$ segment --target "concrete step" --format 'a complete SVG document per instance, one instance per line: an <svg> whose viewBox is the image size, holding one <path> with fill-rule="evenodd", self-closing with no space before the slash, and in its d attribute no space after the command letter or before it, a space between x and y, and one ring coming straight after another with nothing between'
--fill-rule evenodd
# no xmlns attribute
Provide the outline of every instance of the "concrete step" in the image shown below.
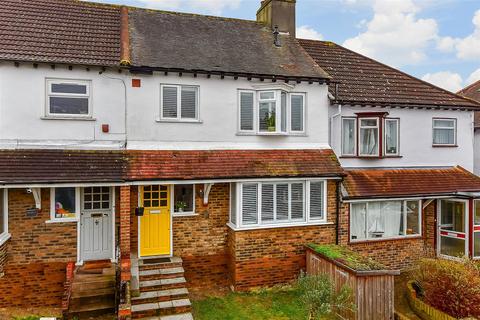
<svg viewBox="0 0 480 320"><path fill-rule="evenodd" d="M131 298L133 305L139 304L152 303L166 301L171 300L175 300L187 298L189 293L187 288L176 288L178 289L173 289L153 291L149 291L141 292L140 296Z"/></svg>
<svg viewBox="0 0 480 320"><path fill-rule="evenodd" d="M169 268L182 267L182 259L179 257L172 257L170 258L143 258L138 261L139 270L141 271L143 270L162 269Z"/></svg>
<svg viewBox="0 0 480 320"><path fill-rule="evenodd" d="M149 303L134 305L132 305L132 318L136 319L155 316L160 316L177 315L182 313L186 313L191 311L191 304L189 299L179 299L175 300L153 303Z"/></svg>
<svg viewBox="0 0 480 320"><path fill-rule="evenodd" d="M184 277L176 277L178 278L160 279L154 280L140 281L140 290L141 292L150 291L155 291L171 289L181 288L185 287L186 283L186 281Z"/></svg>
<svg viewBox="0 0 480 320"><path fill-rule="evenodd" d="M183 267L171 267L173 268L152 269L139 271L139 275L140 281L150 280L163 279L181 277L183 277L184 273L184 271Z"/></svg>

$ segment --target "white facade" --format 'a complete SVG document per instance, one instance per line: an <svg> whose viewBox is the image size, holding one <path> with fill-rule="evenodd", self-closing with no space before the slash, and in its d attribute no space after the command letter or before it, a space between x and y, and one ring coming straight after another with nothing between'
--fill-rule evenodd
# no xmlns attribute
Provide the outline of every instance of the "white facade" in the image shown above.
<svg viewBox="0 0 480 320"><path fill-rule="evenodd" d="M480 175L480 129L476 129L474 135L474 172L476 175Z"/></svg>
<svg viewBox="0 0 480 320"><path fill-rule="evenodd" d="M371 107L331 106L329 110L331 125L331 145L338 157L343 167L414 167L423 166L427 167L440 166L452 166L459 165L468 170L473 172L474 164L474 145L473 112L469 111L439 110L396 108L375 108ZM365 157L347 156L342 155L342 118L347 117L357 118L357 113L367 113L370 112L387 112L386 118L399 118L399 152L397 156L379 158L375 157L369 158ZM433 119L456 119L456 141L455 146L433 146Z"/></svg>

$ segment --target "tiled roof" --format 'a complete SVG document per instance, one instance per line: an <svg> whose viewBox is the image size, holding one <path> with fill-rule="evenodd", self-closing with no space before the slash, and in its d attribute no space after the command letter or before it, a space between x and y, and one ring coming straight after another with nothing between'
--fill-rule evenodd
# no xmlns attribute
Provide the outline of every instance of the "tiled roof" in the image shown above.
<svg viewBox="0 0 480 320"><path fill-rule="evenodd" d="M177 180L246 178L289 177L317 177L338 176L342 175L343 171L333 151L329 149L315 150L223 150L201 151L128 151L129 165L127 176L129 180Z"/></svg>
<svg viewBox="0 0 480 320"><path fill-rule="evenodd" d="M364 56L331 42L308 40L298 40L304 48L325 71L332 76L333 80L330 86L330 93L336 96L336 102L343 104L380 105L395 106L426 106L480 109L480 104L464 98L435 86L374 60ZM335 84L338 84L338 92L336 93Z"/></svg>
<svg viewBox="0 0 480 320"><path fill-rule="evenodd" d="M458 192L476 192L480 191L480 177L475 175L461 167L440 168L391 169L351 169L345 171L347 175L344 181L344 186L348 195L346 198L352 199L361 198L381 198L411 196L422 196L448 194L454 194Z"/></svg>
<svg viewBox="0 0 480 320"><path fill-rule="evenodd" d="M120 7L91 3L87 3L75 0L2 0L0 4L0 59L7 60L76 64L110 66L118 65L120 60Z"/></svg>
<svg viewBox="0 0 480 320"><path fill-rule="evenodd" d="M60 150L0 150L0 184L44 183L88 182L119 182L123 181L125 169L125 158L122 151L82 151Z"/></svg>
<svg viewBox="0 0 480 320"><path fill-rule="evenodd" d="M148 10L136 8L129 8L130 41L132 66L137 66L178 69L188 71L197 71L220 72L240 74L271 75L289 77L300 77L325 79L330 77L313 60L305 51L295 39L287 35L281 35L281 47L276 47L273 42L272 30L264 25L254 21L160 11Z"/></svg>
<svg viewBox="0 0 480 320"><path fill-rule="evenodd" d="M479 102L480 104L480 80L466 87L458 92L456 93L458 94ZM474 121L475 128L480 128L480 110L479 112L475 112L475 116Z"/></svg>

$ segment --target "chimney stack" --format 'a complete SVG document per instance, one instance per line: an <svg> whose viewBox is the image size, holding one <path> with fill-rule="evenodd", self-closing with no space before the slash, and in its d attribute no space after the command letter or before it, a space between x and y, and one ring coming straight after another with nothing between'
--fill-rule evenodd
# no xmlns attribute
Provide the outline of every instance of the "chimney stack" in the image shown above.
<svg viewBox="0 0 480 320"><path fill-rule="evenodd" d="M296 17L295 10L296 0L261 0L261 6L256 15L257 21L265 24L274 30L277 25L279 31L283 33L289 33L292 37L296 37L295 29L296 31Z"/></svg>

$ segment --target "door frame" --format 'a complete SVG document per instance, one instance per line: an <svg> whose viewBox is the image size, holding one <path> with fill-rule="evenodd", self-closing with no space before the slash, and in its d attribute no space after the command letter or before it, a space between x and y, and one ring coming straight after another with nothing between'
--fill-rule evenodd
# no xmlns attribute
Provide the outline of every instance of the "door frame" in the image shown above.
<svg viewBox="0 0 480 320"><path fill-rule="evenodd" d="M468 199L450 198L446 198L442 199L437 199L438 204L437 207L437 217L436 215L437 221L436 225L437 237L436 236L437 243L436 250L437 256L442 258L455 260L459 260L459 258L442 254L441 253L441 239L442 235L440 234L441 222L441 205L442 200L452 201L457 202L461 202L465 204L464 220L465 226L465 240L464 238L465 246L465 257L470 257L470 216L471 218L470 211L470 202Z"/></svg>
<svg viewBox="0 0 480 320"><path fill-rule="evenodd" d="M168 187L167 191L169 194L170 201L169 206L170 206L169 211L170 220L169 218L170 228L170 253L166 255L159 255L159 257L173 257L173 225L172 204L173 200L172 197L172 193L173 185L169 184L155 183L147 185L139 185L137 193L137 206L142 208L141 198L142 200L141 194L143 194L143 187L151 185L163 185ZM138 258L142 258L140 245L141 237L141 225L140 221L141 217L137 215L137 250ZM154 256L148 256L151 257L156 257Z"/></svg>
<svg viewBox="0 0 480 320"><path fill-rule="evenodd" d="M115 220L116 210L116 200L115 202L116 192L115 187L109 186L110 193L110 197L111 197L110 201L111 225L111 242L112 244L110 260L112 263L116 263L116 243L115 238L116 240L115 229L116 229L115 225L116 219ZM82 229L81 224L82 217L81 216L81 212L83 209L83 191L85 187L80 187L79 198L80 204L79 215L77 223L77 261L76 265L83 265L85 261L84 260L82 254L82 240L81 233ZM96 187L94 186L86 186L89 187ZM104 185L99 187L105 187ZM88 260L91 261L96 261L94 260Z"/></svg>

